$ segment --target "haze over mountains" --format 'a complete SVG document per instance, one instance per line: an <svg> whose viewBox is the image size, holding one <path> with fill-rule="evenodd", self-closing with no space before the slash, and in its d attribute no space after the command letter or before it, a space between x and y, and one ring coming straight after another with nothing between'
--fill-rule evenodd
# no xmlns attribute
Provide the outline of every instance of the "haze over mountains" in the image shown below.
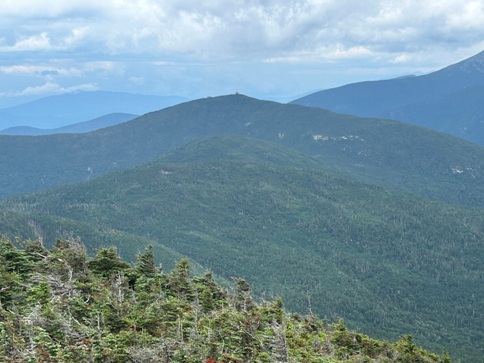
<svg viewBox="0 0 484 363"><path fill-rule="evenodd" d="M382 338L396 339L403 334L412 333L419 343L440 353L444 348L464 362L482 362L484 342L484 147L454 136L404 122L340 114L320 108L264 101L237 94L184 102L108 127L82 133L61 133L41 136L0 135L0 231L12 238L41 238L50 245L55 239L70 235L80 236L91 252L114 243L129 260L147 245L152 245L159 261L168 266L181 257L189 257L197 268L213 270L223 281L237 275L249 281L260 296L282 295L290 309L306 313L308 308L331 321L344 318L349 325ZM434 104L457 102L456 115L464 102L476 107L478 85L465 87L480 78L479 58L449 67L432 75L401 79L396 90L393 81L381 81L388 89L389 106L402 109L416 100L410 90L435 90ZM377 95L382 84L370 82ZM65 132L86 123L59 128ZM457 84L460 91L448 91ZM397 93L406 101L399 104Z"/></svg>
<svg viewBox="0 0 484 363"><path fill-rule="evenodd" d="M370 81L351 84L336 88L320 91L298 99L291 103L328 109L335 112L362 116L394 119L404 121L452 134L478 144L484 145L484 51L474 56L435 72L426 75L378 81Z"/></svg>
<svg viewBox="0 0 484 363"><path fill-rule="evenodd" d="M139 115L187 101L186 98L175 96L156 96L133 94L118 92L96 91L88 92L80 91L66 94L51 96L8 108L0 109L0 130L20 126L26 126L41 129L53 129L91 120L113 113L125 113Z"/></svg>
<svg viewBox="0 0 484 363"><path fill-rule="evenodd" d="M28 135L32 136L47 135L65 133L84 133L116 125L123 122L129 121L139 116L138 115L122 113L114 113L106 115L91 120L51 129L44 129L27 126L16 126L8 128L0 132L0 135Z"/></svg>

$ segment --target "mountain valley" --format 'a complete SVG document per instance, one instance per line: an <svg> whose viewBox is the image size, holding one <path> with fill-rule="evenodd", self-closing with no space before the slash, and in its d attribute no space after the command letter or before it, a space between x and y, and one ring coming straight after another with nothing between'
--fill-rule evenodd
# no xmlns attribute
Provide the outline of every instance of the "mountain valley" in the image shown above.
<svg viewBox="0 0 484 363"><path fill-rule="evenodd" d="M484 209L445 204L360 182L328 167L324 171L317 160L276 144L232 136L196 141L145 165L112 173L86 183L8 199L2 203L2 209L10 211L3 219L2 230L18 233L10 237L33 238L40 237L47 241L72 234L85 240L92 253L100 246L115 244L123 256L130 259L149 244L153 245L160 262L172 267L174 256L187 256L203 269L210 269L224 280L239 275L250 282L258 296L282 296L291 310L305 312L309 309L333 322L343 317L350 326L382 338L395 339L406 332L412 334L419 343L437 352L446 349L456 356L475 357L484 354L477 348L482 340L482 283L483 276L482 265L484 230Z"/></svg>
<svg viewBox="0 0 484 363"><path fill-rule="evenodd" d="M81 240L91 257L114 246L124 260L136 261L147 248L163 269L177 269L177 261L188 259L196 275L209 271L223 287L238 276L250 284L260 305L281 296L289 312L316 315L329 324L343 319L348 327L384 340L397 340L409 333L419 345L439 354L447 350L457 362L484 362L484 269L484 149L481 142L482 89L484 85L483 54L425 76L350 85L313 94L289 104L264 101L237 94L188 101L179 98L166 101L175 103L148 111L141 110L159 100L138 99L138 109L115 114L105 112L123 95L105 94L108 108L84 111L82 120L103 116L91 121L60 125L53 112L60 114L73 105L56 97L31 109L52 122L47 128L15 126L0 136L0 241L11 240L22 246L38 241L53 249L64 241ZM95 96L81 93L63 100ZM12 271L1 271L3 275L13 279Z"/></svg>

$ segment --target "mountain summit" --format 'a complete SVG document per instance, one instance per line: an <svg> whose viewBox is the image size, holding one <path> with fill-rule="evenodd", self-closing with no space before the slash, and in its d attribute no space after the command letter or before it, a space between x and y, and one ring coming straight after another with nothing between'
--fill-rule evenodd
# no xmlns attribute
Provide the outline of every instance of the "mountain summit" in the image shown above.
<svg viewBox="0 0 484 363"><path fill-rule="evenodd" d="M454 137L401 122L362 118L337 114L316 108L262 101L240 95L231 95L192 101L147 114L131 121L85 134L63 134L33 137L11 136L0 136L0 197L94 178L112 171L146 163L189 142L215 136L237 135L271 142L295 149L315 158L322 163L366 181L389 188L409 191L430 198L479 206L484 205L484 185L482 181L484 168L484 149Z"/></svg>
<svg viewBox="0 0 484 363"><path fill-rule="evenodd" d="M483 51L465 60L443 69L455 69L461 72L466 72L470 74L479 74L484 77L484 51Z"/></svg>
<svg viewBox="0 0 484 363"><path fill-rule="evenodd" d="M369 117L388 118L408 122L454 135L484 146L484 51L472 57L429 74L421 76L400 78L388 80L360 82L317 92L293 101L294 104L324 108L337 112Z"/></svg>

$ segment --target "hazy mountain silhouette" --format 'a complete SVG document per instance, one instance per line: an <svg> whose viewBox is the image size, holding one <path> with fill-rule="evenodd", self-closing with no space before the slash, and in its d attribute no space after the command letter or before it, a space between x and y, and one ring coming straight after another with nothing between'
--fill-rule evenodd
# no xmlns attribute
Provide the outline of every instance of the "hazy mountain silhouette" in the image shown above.
<svg viewBox="0 0 484 363"><path fill-rule="evenodd" d="M431 128L458 136L484 146L484 51L475 56L432 73L426 75L377 81L360 82L336 88L320 91L291 102L295 104L325 108L340 113L351 114L368 117L389 118L404 121Z"/></svg>
<svg viewBox="0 0 484 363"><path fill-rule="evenodd" d="M16 126L26 126L44 129L57 128L89 120L113 113L129 113L139 115L154 111L186 101L186 98L174 96L160 96L133 94L120 92L97 91L91 92L79 91L73 93L51 96L19 105L0 110L0 129L5 129Z"/></svg>
<svg viewBox="0 0 484 363"><path fill-rule="evenodd" d="M26 135L32 136L47 135L63 133L83 133L92 131L107 127L116 125L123 122L129 121L139 116L139 115L120 113L115 113L111 114L108 114L95 119L74 124L52 129L42 129L26 126L17 126L8 128L0 132L1 135Z"/></svg>

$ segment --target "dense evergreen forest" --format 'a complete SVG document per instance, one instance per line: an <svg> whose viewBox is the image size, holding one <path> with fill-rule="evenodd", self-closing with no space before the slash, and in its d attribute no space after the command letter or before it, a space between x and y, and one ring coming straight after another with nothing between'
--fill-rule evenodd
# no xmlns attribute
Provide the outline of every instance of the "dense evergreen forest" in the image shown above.
<svg viewBox="0 0 484 363"><path fill-rule="evenodd" d="M210 269L226 287L232 276L240 276L249 283L256 297L282 296L288 311L304 314L309 310L333 323L343 318L347 327L378 339L397 340L404 334L411 334L418 344L433 352L447 351L462 362L483 362L484 320L484 299L482 261L484 254L484 212L483 208L446 204L360 182L332 170L329 166L322 172L317 161L283 146L257 140L234 137L221 137L194 142L149 164L113 173L81 184L61 187L54 190L11 198L0 203L0 233L25 240L41 237L49 248L57 238L79 235L91 256L100 248L115 245L124 260L135 261L135 254L152 244L157 263L162 262L166 270L173 269L175 261L188 258L196 275Z"/></svg>
<svg viewBox="0 0 484 363"><path fill-rule="evenodd" d="M93 258L87 255L85 246L76 238L58 240L53 248L45 248L41 240L13 242L6 237L0 237L0 358L2 362L203 362L208 363L227 362L399 362L451 362L448 354L436 355L419 348L409 334L394 342L376 340L362 334L348 330L342 321L330 322L318 319L310 310L304 315L286 313L281 299L255 301L248 282L235 277L231 287L223 288L215 281L212 273L208 272L201 276L193 277L187 259L180 260L170 272L164 272L161 266L156 266L152 247L138 253L134 265L123 261L114 247L99 249Z"/></svg>
<svg viewBox="0 0 484 363"><path fill-rule="evenodd" d="M55 135L34 137L0 136L0 234L24 240L42 239L50 249L57 238L81 237L90 256L113 244L123 259L134 262L136 254L148 245L167 271L175 267L175 262L187 257L196 276L209 269L225 287L234 275L248 282L258 300L281 296L288 311L306 314L309 310L333 323L343 318L349 330L361 331L375 338L395 341L408 332L424 348L437 353L447 349L458 362L484 363L484 292L483 288L484 220L483 148L443 134L392 121L359 118L306 107L261 101L238 95L197 100L145 115L131 122L85 134Z"/></svg>

